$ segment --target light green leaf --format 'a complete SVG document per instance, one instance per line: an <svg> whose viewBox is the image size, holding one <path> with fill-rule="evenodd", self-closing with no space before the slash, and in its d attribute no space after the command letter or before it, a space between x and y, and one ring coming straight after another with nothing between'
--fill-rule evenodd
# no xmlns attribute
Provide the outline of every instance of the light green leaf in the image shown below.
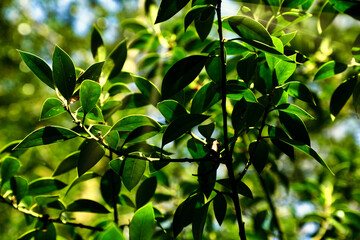
<svg viewBox="0 0 360 240"><path fill-rule="evenodd" d="M50 67L44 60L37 56L33 54L19 50L18 51L22 58L25 63L30 69L40 80L53 89L55 88L52 73L52 71Z"/></svg>
<svg viewBox="0 0 360 240"><path fill-rule="evenodd" d="M92 139L88 140L87 139L85 143L82 147L79 156L77 168L79 177L90 169L104 156L105 152L103 148L98 144L96 140Z"/></svg>
<svg viewBox="0 0 360 240"><path fill-rule="evenodd" d="M162 83L161 90L162 95L164 100L172 97L181 90L190 84L199 74L203 68L208 58L207 56L198 55L194 55L182 59L174 64L168 71L165 75Z"/></svg>
<svg viewBox="0 0 360 240"><path fill-rule="evenodd" d="M52 62L53 70L53 78L56 86L63 97L67 100L71 98L73 93L75 89L76 81L76 76L74 63L72 61L69 55L59 47L57 46L56 45L53 55L53 64Z"/></svg>
<svg viewBox="0 0 360 240"><path fill-rule="evenodd" d="M41 195L49 193L55 191L60 190L67 186L68 185L59 180L52 178L39 178L29 183L28 192L27 194L31 196L36 195Z"/></svg>
<svg viewBox="0 0 360 240"><path fill-rule="evenodd" d="M231 16L233 17L226 18L225 21L228 21L230 26L234 31L236 33L243 39L251 40L252 41L257 41L261 42L270 46L273 46L273 42L270 35L264 27L259 23L253 19L249 17L245 16Z"/></svg>
<svg viewBox="0 0 360 240"><path fill-rule="evenodd" d="M118 122L116 122L112 128L112 130L121 131L132 131L139 127L144 126L153 126L157 128L160 128L160 124L158 122L151 118L147 116L143 115L130 115L120 119Z"/></svg>
<svg viewBox="0 0 360 240"><path fill-rule="evenodd" d="M67 172L75 168L76 168L80 154L80 151L75 151L77 152L74 152L65 157L66 158L62 161L61 162L54 171L53 176L57 176Z"/></svg>
<svg viewBox="0 0 360 240"><path fill-rule="evenodd" d="M155 19L155 24L158 23L163 22L171 18L172 17L187 5L187 3L191 0L175 0L177 1L171 0L162 0L159 8L156 20Z"/></svg>
<svg viewBox="0 0 360 240"><path fill-rule="evenodd" d="M106 214L111 212L102 205L92 200L86 199L78 199L80 200L76 200L70 204L68 206L66 210L68 212L86 212L95 213Z"/></svg>
<svg viewBox="0 0 360 240"><path fill-rule="evenodd" d="M148 240L152 239L152 236L155 229L155 216L153 208L151 203L149 203L136 211L130 223L130 240Z"/></svg>
<svg viewBox="0 0 360 240"><path fill-rule="evenodd" d="M87 113L86 116L87 119L92 120L98 122L104 122L104 117L102 113L102 110L96 105L95 105L90 112ZM83 119L84 115L83 109L81 106L76 112L77 116L79 119Z"/></svg>
<svg viewBox="0 0 360 240"><path fill-rule="evenodd" d="M284 83L284 88L287 93L292 96L298 99L311 104L315 105L315 102L312 94L305 84L296 81L292 81L285 84Z"/></svg>
<svg viewBox="0 0 360 240"><path fill-rule="evenodd" d="M122 174L122 167L123 161L118 158L117 159L111 160L109 164L112 170L116 173L121 176Z"/></svg>
<svg viewBox="0 0 360 240"><path fill-rule="evenodd" d="M287 104L282 104L276 107L277 110L285 112L294 114L305 117L311 119L316 119L304 110L298 106L293 104L291 104L285 103Z"/></svg>
<svg viewBox="0 0 360 240"><path fill-rule="evenodd" d="M292 38L293 40L297 33L296 31L295 31L296 32L292 32L285 34L284 34L280 36L280 40L281 40L284 46L288 44L290 41L291 43Z"/></svg>
<svg viewBox="0 0 360 240"><path fill-rule="evenodd" d="M183 115L171 122L165 131L162 140L162 146L163 146L171 142L190 130L197 125L198 125L210 117L210 116L203 115L199 114L186 114L188 115Z"/></svg>
<svg viewBox="0 0 360 240"><path fill-rule="evenodd" d="M119 228L115 223L111 223L109 227L104 231L102 235L101 240L125 240L125 238L122 232Z"/></svg>
<svg viewBox="0 0 360 240"><path fill-rule="evenodd" d="M77 185L85 181L87 181L94 178L101 176L97 174L92 172L88 172L84 174L74 180L69 187L66 192L65 195L66 196L71 189Z"/></svg>
<svg viewBox="0 0 360 240"><path fill-rule="evenodd" d="M277 78L279 84L282 84L291 77L294 73L296 69L296 63L292 62L282 61L281 60L276 64L275 69L275 70ZM296 54L293 55L288 57L291 59L296 60Z"/></svg>
<svg viewBox="0 0 360 240"><path fill-rule="evenodd" d="M101 93L101 87L99 83L90 80L86 80L81 83L80 90L80 100L84 114L86 115L88 113L94 108L100 97Z"/></svg>
<svg viewBox="0 0 360 240"><path fill-rule="evenodd" d="M131 91L127 85L123 83L115 83L109 88L108 92L110 96L111 97L112 97L120 93L130 93Z"/></svg>
<svg viewBox="0 0 360 240"><path fill-rule="evenodd" d="M345 64L333 61L329 61L321 66L317 71L315 74L314 79L314 81L328 78L340 73L346 70L347 69L347 65Z"/></svg>
<svg viewBox="0 0 360 240"><path fill-rule="evenodd" d="M124 184L126 188L130 191L136 186L141 179L145 171L146 167L146 162L147 161L129 157L124 160L125 161L122 174L122 179Z"/></svg>
<svg viewBox="0 0 360 240"><path fill-rule="evenodd" d="M66 112L66 110L64 108L63 103L59 100L55 98L48 98L44 103L42 109L40 120L48 119L49 118L54 117L62 113Z"/></svg>
<svg viewBox="0 0 360 240"><path fill-rule="evenodd" d="M31 133L22 140L14 149L30 148L31 147L50 144L63 141L79 136L79 134L69 129L61 127L55 126L48 126L36 130Z"/></svg>

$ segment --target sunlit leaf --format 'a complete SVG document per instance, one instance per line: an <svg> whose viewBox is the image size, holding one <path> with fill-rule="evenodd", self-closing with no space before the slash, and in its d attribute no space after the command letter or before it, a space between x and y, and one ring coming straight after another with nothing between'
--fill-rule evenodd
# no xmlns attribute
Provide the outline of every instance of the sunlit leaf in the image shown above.
<svg viewBox="0 0 360 240"><path fill-rule="evenodd" d="M104 231L102 235L101 240L125 240L125 238L122 232L116 224L117 223L111 223L109 227Z"/></svg>
<svg viewBox="0 0 360 240"><path fill-rule="evenodd" d="M338 14L338 11L334 9L330 2L328 1L326 1L322 7L320 11L317 28L318 28L318 32L321 34L333 21Z"/></svg>
<svg viewBox="0 0 360 240"><path fill-rule="evenodd" d="M122 176L123 183L128 190L130 191L138 184L142 177L145 171L146 167L146 161L144 160L129 157L124 160L125 161L123 169Z"/></svg>
<svg viewBox="0 0 360 240"><path fill-rule="evenodd" d="M61 127L55 126L48 126L36 130L31 133L22 140L14 149L28 148L36 146L45 145L53 143L60 142L79 136L77 133L69 129Z"/></svg>
<svg viewBox="0 0 360 240"><path fill-rule="evenodd" d="M162 83L161 90L162 95L164 99L172 98L171 97L191 83L199 74L203 68L205 64L208 57L200 55L193 55L180 60L173 65L168 71L165 75Z"/></svg>
<svg viewBox="0 0 360 240"><path fill-rule="evenodd" d="M158 122L151 118L147 116L143 115L131 115L124 117L117 122L116 122L112 128L112 130L121 131L132 131L139 127L144 126L153 126L157 128L160 128L160 124Z"/></svg>
<svg viewBox="0 0 360 240"><path fill-rule="evenodd" d="M314 81L323 79L331 77L344 71L347 69L347 65L345 64L333 61L329 61L321 66L317 71L314 77Z"/></svg>
<svg viewBox="0 0 360 240"><path fill-rule="evenodd" d="M68 185L59 180L52 178L39 178L29 183L28 190L27 194L32 196L35 195L41 195L49 193L55 191L60 190L67 186Z"/></svg>
<svg viewBox="0 0 360 240"><path fill-rule="evenodd" d="M294 114L311 119L314 119L314 117L312 116L304 110L298 106L293 104L291 104L285 103L287 104L282 104L277 106L276 109L280 111Z"/></svg>
<svg viewBox="0 0 360 240"><path fill-rule="evenodd" d="M355 59L359 64L360 62L360 33L355 40L352 47L352 54Z"/></svg>
<svg viewBox="0 0 360 240"><path fill-rule="evenodd" d="M171 122L165 131L162 140L162 146L166 145L167 144L176 139L197 125L198 125L210 117L210 116L203 115L199 114L189 114L187 115L183 115Z"/></svg>
<svg viewBox="0 0 360 240"><path fill-rule="evenodd" d="M71 98L73 93L75 89L76 82L76 78L75 67L73 62L68 54L63 50L60 47L56 46L53 55L53 60L52 64L53 68L53 76L54 82L59 91L63 97L67 100Z"/></svg>
<svg viewBox="0 0 360 240"><path fill-rule="evenodd" d="M204 112L219 101L221 98L220 94L220 90L217 87L214 82L209 82L203 86L198 90L193 98L192 104L191 107L191 113L196 114L200 114Z"/></svg>
<svg viewBox="0 0 360 240"><path fill-rule="evenodd" d="M92 200L86 199L79 199L69 204L66 210L68 212L80 212L101 213L105 214L111 212L102 205Z"/></svg>
<svg viewBox="0 0 360 240"><path fill-rule="evenodd" d="M80 84L85 80L88 79L88 80L92 80L96 82L99 80L102 70L102 68L104 64L104 62L99 62L92 65L87 69L86 68L85 72L80 75L77 80L77 83Z"/></svg>
<svg viewBox="0 0 360 240"><path fill-rule="evenodd" d="M297 33L298 32L296 32L297 31L281 35L280 38L280 39L282 42L284 46L288 44L290 41L291 43L292 38L293 40Z"/></svg>
<svg viewBox="0 0 360 240"><path fill-rule="evenodd" d="M81 183L89 180L100 176L100 175L97 174L92 172L88 172L76 178L71 184L67 190L65 194L65 197L71 189L77 185Z"/></svg>
<svg viewBox="0 0 360 240"><path fill-rule="evenodd" d="M88 140L87 139L85 143L82 147L79 156L77 168L79 177L90 169L104 156L105 152L103 148L98 144L96 140L92 139Z"/></svg>
<svg viewBox="0 0 360 240"><path fill-rule="evenodd" d="M356 19L359 20L360 20L360 4L358 1L354 0L329 0L329 1L333 6L336 9L341 12L351 16Z"/></svg>
<svg viewBox="0 0 360 240"><path fill-rule="evenodd" d="M54 89L54 83L52 75L52 71L50 67L44 60L37 56L33 54L19 50L18 51L22 58L25 63L29 68L40 80L53 89Z"/></svg>
<svg viewBox="0 0 360 240"><path fill-rule="evenodd" d="M80 101L85 115L91 111L95 106L100 97L101 93L101 87L99 83L93 81L87 80L86 80L81 83L80 90Z"/></svg>
<svg viewBox="0 0 360 240"><path fill-rule="evenodd" d="M153 208L151 203L149 203L136 211L130 223L129 232L130 230L130 240L148 240L152 239L152 236L155 229L155 216Z"/></svg>
<svg viewBox="0 0 360 240"><path fill-rule="evenodd" d="M292 81L285 84L284 83L284 88L288 94L298 99L311 104L315 105L315 102L312 94L306 85L300 82Z"/></svg>
<svg viewBox="0 0 360 240"><path fill-rule="evenodd" d="M175 0L177 1L169 0L162 0L160 5L155 23L155 24L158 23L163 22L169 19L177 13L183 8L185 7L190 0Z"/></svg>
<svg viewBox="0 0 360 240"><path fill-rule="evenodd" d="M41 114L40 119L41 120L47 119L58 115L67 111L64 108L63 104L60 100L53 98L48 98L44 103L43 105Z"/></svg>

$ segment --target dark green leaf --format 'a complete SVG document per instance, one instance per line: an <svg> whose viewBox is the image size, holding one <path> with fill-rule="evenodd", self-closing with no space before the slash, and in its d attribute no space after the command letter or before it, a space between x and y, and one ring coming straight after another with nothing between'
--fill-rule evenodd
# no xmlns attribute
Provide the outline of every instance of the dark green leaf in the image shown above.
<svg viewBox="0 0 360 240"><path fill-rule="evenodd" d="M284 112L279 112L279 118L282 125L291 137L295 140L303 143L309 146L310 146L310 140L307 129L303 121L295 114L288 113Z"/></svg>
<svg viewBox="0 0 360 240"><path fill-rule="evenodd" d="M251 199L253 199L254 198L252 193L250 189L244 182L240 181L238 182L237 183L237 189L238 193L242 195ZM260 149L265 147L261 146L258 146L259 151L264 151L264 149ZM268 147L267 145L266 143L266 147ZM254 164L255 168L258 168L255 166ZM261 168L261 164L259 167ZM266 150L265 151L266 153Z"/></svg>
<svg viewBox="0 0 360 240"><path fill-rule="evenodd" d="M151 203L149 203L136 211L130 223L129 232L130 230L130 240L148 240L152 239L152 236L155 229L155 216L153 208Z"/></svg>
<svg viewBox="0 0 360 240"><path fill-rule="evenodd" d="M284 88L288 94L296 98L308 103L315 105L315 102L312 94L305 84L304 84L300 82L292 81L285 84L284 83Z"/></svg>
<svg viewBox="0 0 360 240"><path fill-rule="evenodd" d="M344 106L350 97L354 90L357 83L357 78L359 78L355 75L338 86L337 88L332 95L330 103L330 113L335 117L337 116L340 111Z"/></svg>
<svg viewBox="0 0 360 240"><path fill-rule="evenodd" d="M188 113L184 107L181 104L174 100L165 100L159 103L158 103L157 107L162 115L164 116L167 121L171 122L177 118L183 115L187 115Z"/></svg>
<svg viewBox="0 0 360 240"><path fill-rule="evenodd" d="M101 93L101 87L99 83L90 80L86 80L81 83L80 90L80 101L82 106L83 112L84 110L85 115L91 111L95 106L100 97Z"/></svg>
<svg viewBox="0 0 360 240"><path fill-rule="evenodd" d="M66 207L65 206L63 202L59 199L60 197L60 195L47 195L45 196L40 196L35 198L36 203L40 206L42 207L46 207L61 210L65 210Z"/></svg>
<svg viewBox="0 0 360 240"><path fill-rule="evenodd" d="M250 159L251 162L254 166L257 172L260 174L267 163L268 161L268 156L269 152L268 145L265 140L261 139L258 141L252 142L249 147Z"/></svg>
<svg viewBox="0 0 360 240"><path fill-rule="evenodd" d="M10 180L10 185L17 202L18 203L25 197L28 189L28 182L25 178L19 177L12 177Z"/></svg>
<svg viewBox="0 0 360 240"><path fill-rule="evenodd" d="M276 109L280 111L294 114L305 117L311 119L315 119L311 115L304 110L298 106L293 104L291 104L285 103L287 104L282 104L276 107Z"/></svg>
<svg viewBox="0 0 360 240"><path fill-rule="evenodd" d="M318 32L321 34L333 21L338 14L338 10L337 12L333 7L330 2L326 1L322 7L320 11L319 17L318 20Z"/></svg>
<svg viewBox="0 0 360 240"><path fill-rule="evenodd" d="M112 170L119 175L123 174L122 173L122 167L123 161L119 159L113 159L115 160L111 160L109 164Z"/></svg>
<svg viewBox="0 0 360 240"><path fill-rule="evenodd" d="M57 167L54 171L53 176L57 176L67 172L77 167L78 160L80 153L80 151L77 151L73 153L65 157L65 158Z"/></svg>
<svg viewBox="0 0 360 240"><path fill-rule="evenodd" d="M148 178L142 182L137 190L136 195L136 206L138 209L145 205L146 203L150 201L150 200L153 196L156 190L157 185L157 181L156 177L152 177Z"/></svg>
<svg viewBox="0 0 360 240"><path fill-rule="evenodd" d="M26 52L18 50L22 58L25 63L29 68L40 80L53 89L55 88L52 73L52 71L50 67L44 60L37 56L33 54Z"/></svg>
<svg viewBox="0 0 360 240"><path fill-rule="evenodd" d="M261 104L257 103L247 103L244 98L236 103L233 109L232 118L232 124L234 128L235 131L238 132L246 128L252 127L256 125L260 120L264 112L264 108Z"/></svg>
<svg viewBox="0 0 360 240"><path fill-rule="evenodd" d="M219 101L221 99L220 92L215 83L213 82L209 82L200 88L196 93L193 99L191 107L191 113L194 114L200 114L204 112Z"/></svg>
<svg viewBox="0 0 360 240"><path fill-rule="evenodd" d="M278 138L289 138L285 131L284 132L281 128L270 126L268 126L268 133L271 138L271 142L277 147L284 153L290 157L292 159L294 159L295 158L294 153L294 148L291 146L282 142L282 141L275 139Z"/></svg>
<svg viewBox="0 0 360 240"><path fill-rule="evenodd" d="M126 40L124 40L118 44L109 55L109 58L113 61L114 65L112 69L108 78L109 79L111 79L117 76L121 71L127 57L127 44Z"/></svg>
<svg viewBox="0 0 360 240"><path fill-rule="evenodd" d="M20 161L13 157L9 156L2 160L1 165L1 186L15 175L19 169L21 165Z"/></svg>
<svg viewBox="0 0 360 240"><path fill-rule="evenodd" d="M53 222L47 223L45 226L44 222L39 220L36 224L35 226L37 229L41 229L42 230L37 230L35 234L35 240L56 240L56 229Z"/></svg>
<svg viewBox="0 0 360 240"><path fill-rule="evenodd" d="M216 179L216 171L219 165L219 164L211 162L205 162L203 161L199 163L198 172L198 180L200 189L208 199L213 190L215 185Z"/></svg>
<svg viewBox="0 0 360 240"><path fill-rule="evenodd" d="M133 76L135 83L138 88L141 92L148 100L151 104L156 105L157 103L161 98L161 97L160 93L158 89L153 83L146 79L141 77L135 76Z"/></svg>
<svg viewBox="0 0 360 240"><path fill-rule="evenodd" d="M203 238L203 233L206 220L209 206L209 203L208 203L203 206L196 209L196 213L195 211L196 216L197 217L193 218L192 225L193 240L202 240Z"/></svg>
<svg viewBox="0 0 360 240"><path fill-rule="evenodd" d="M282 7L287 8L295 8L307 2L309 0L286 0L285 2L284 0Z"/></svg>
<svg viewBox="0 0 360 240"><path fill-rule="evenodd" d="M253 19L249 17L245 16L233 16L226 19L229 23L230 27L234 30L234 32L238 34L241 38L253 41L257 41L261 42L270 46L273 46L273 42L270 35L264 27L259 23Z"/></svg>
<svg viewBox="0 0 360 240"><path fill-rule="evenodd" d="M112 97L120 93L130 93L131 91L127 85L123 83L116 83L112 85L111 86L108 91L108 92L110 96L111 97Z"/></svg>
<svg viewBox="0 0 360 240"><path fill-rule="evenodd" d="M87 172L89 173L86 173L79 177L74 180L69 187L66 192L65 195L66 196L71 189L77 185L83 182L100 176L100 175L97 174L92 172Z"/></svg>
<svg viewBox="0 0 360 240"><path fill-rule="evenodd" d="M88 140L87 139L84 145L83 145L79 156L77 168L79 177L80 176L82 175L90 169L104 156L105 152L103 148L98 144L96 140L92 139Z"/></svg>
<svg viewBox="0 0 360 240"><path fill-rule="evenodd" d="M102 235L101 240L125 240L125 238L122 232L116 224L117 223L111 223L109 227L104 231Z"/></svg>
<svg viewBox="0 0 360 240"><path fill-rule="evenodd" d="M102 205L92 200L86 199L78 199L80 200L76 200L70 204L68 206L66 210L68 212L83 212L98 213L102 213L107 214L105 213L110 213L108 209L107 209Z"/></svg>
<svg viewBox="0 0 360 240"><path fill-rule="evenodd" d="M54 82L59 91L63 97L67 100L69 100L72 96L75 89L76 81L76 76L74 63L72 61L69 55L60 48L61 47L56 46L53 55L53 64L52 62L53 70L53 76Z"/></svg>
<svg viewBox="0 0 360 240"><path fill-rule="evenodd" d="M360 63L360 33L355 40L352 47L352 54L355 59L356 62Z"/></svg>
<svg viewBox="0 0 360 240"><path fill-rule="evenodd" d="M40 119L41 120L47 119L58 115L67 111L64 108L63 104L60 100L53 98L48 98L44 103L43 105L41 114Z"/></svg>
<svg viewBox="0 0 360 240"><path fill-rule="evenodd" d="M211 6L210 6L200 13L199 18L195 19L195 25L196 31L198 34L201 40L203 41L206 39L210 32L213 24L215 13L215 7Z"/></svg>
<svg viewBox="0 0 360 240"><path fill-rule="evenodd" d="M198 158L203 158L207 155L209 154L209 150L204 145L204 143L197 139L193 138L192 138L188 140L187 145L188 150L193 158L195 159Z"/></svg>
<svg viewBox="0 0 360 240"><path fill-rule="evenodd" d="M323 79L331 77L344 71L347 69L347 65L345 64L333 61L329 61L321 66L317 71L315 74L314 81Z"/></svg>
<svg viewBox="0 0 360 240"><path fill-rule="evenodd" d="M148 99L142 94L140 93L133 93L125 96L122 100L122 104L121 109L127 109L140 108L140 107L148 105L149 103Z"/></svg>
<svg viewBox="0 0 360 240"><path fill-rule="evenodd" d="M209 123L211 124L204 125L200 125L198 128L198 129L202 136L203 135L206 139L210 139L215 129L215 124L213 123Z"/></svg>
<svg viewBox="0 0 360 240"><path fill-rule="evenodd" d="M117 123L116 122L112 128L112 130L121 131L132 131L142 126L153 126L156 128L160 128L160 124L153 119L147 116L143 115L130 115L120 119Z"/></svg>
<svg viewBox="0 0 360 240"><path fill-rule="evenodd" d="M136 19L132 19L132 18L130 19L124 19L121 23L121 25L123 28L136 33L137 32L144 30L148 29L147 28L142 21Z"/></svg>
<svg viewBox="0 0 360 240"><path fill-rule="evenodd" d="M101 49L102 47L104 51L105 50L104 45L104 43L101 35L98 29L94 26L92 30L91 37L91 49L92 55L94 59L101 59L106 56L100 56L102 55ZM103 54L105 55L105 53Z"/></svg>
<svg viewBox="0 0 360 240"><path fill-rule="evenodd" d="M90 120L92 120L98 122L104 122L104 118L102 112L102 111L96 104L93 109L91 111L86 114L86 118ZM84 113L82 107L80 107L77 111L76 113L78 118L83 119L84 117Z"/></svg>
<svg viewBox="0 0 360 240"><path fill-rule="evenodd" d="M99 62L92 65L87 69L86 68L85 72L80 75L77 80L77 83L80 84L85 80L88 79L88 80L92 80L96 82L98 82L101 74L103 65L104 65L104 62Z"/></svg>
<svg viewBox="0 0 360 240"><path fill-rule="evenodd" d="M17 238L17 240L30 240L35 237L37 232L42 230L34 229L33 229L31 230L30 230L26 232Z"/></svg>
<svg viewBox="0 0 360 240"><path fill-rule="evenodd" d="M246 82L248 84L250 84L255 73L255 72L257 65L257 58L256 54L255 54L249 53L251 54L248 54L237 63L237 72L240 78Z"/></svg>
<svg viewBox="0 0 360 240"><path fill-rule="evenodd" d="M36 130L31 133L22 140L14 149L28 148L36 146L45 145L53 143L60 142L79 136L77 133L69 129L61 127L55 126L48 126Z"/></svg>
<svg viewBox="0 0 360 240"><path fill-rule="evenodd" d="M241 100L243 97L247 102L251 102L256 103L257 101L255 94L248 88L244 82L236 80L228 80L226 85L227 89L226 94L227 92L227 97L234 100Z"/></svg>
<svg viewBox="0 0 360 240"><path fill-rule="evenodd" d="M146 167L146 161L144 160L129 157L124 160L125 161L122 173L122 179L124 184L126 188L130 191L138 184L142 177L145 171Z"/></svg>
<svg viewBox="0 0 360 240"><path fill-rule="evenodd" d="M195 19L199 19L202 12L207 9L210 8L214 10L215 10L214 6L210 5L195 5L187 12L185 17L184 20L184 24L185 32L188 27Z"/></svg>
<svg viewBox="0 0 360 240"><path fill-rule="evenodd" d="M166 145L167 144L176 139L197 125L198 125L210 117L210 116L203 115L199 114L190 114L186 115L183 115L176 119L172 122L169 125L166 129L163 136L162 141L162 146Z"/></svg>
<svg viewBox="0 0 360 240"><path fill-rule="evenodd" d="M191 0L175 0L177 1L169 0L162 0L160 5L155 23L155 24L158 23L163 22L171 18L172 17L187 5L187 3Z"/></svg>
<svg viewBox="0 0 360 240"><path fill-rule="evenodd" d="M352 17L358 20L360 20L360 4L358 1L354 0L329 0L331 4L332 4L334 8L341 12L351 16Z"/></svg>
<svg viewBox="0 0 360 240"><path fill-rule="evenodd" d="M112 207L114 203L118 202L118 196L120 192L121 186L121 181L120 176L115 173L112 169L108 169L102 177L100 183L100 188L101 194L106 203L110 205Z"/></svg>
<svg viewBox="0 0 360 240"><path fill-rule="evenodd" d="M175 212L172 225L174 236L175 238L182 230L182 229L191 223L193 219L195 214L195 210L198 202L198 195L195 195L188 198L179 205Z"/></svg>
<svg viewBox="0 0 360 240"><path fill-rule="evenodd" d="M221 225L225 217L227 209L227 203L225 198L222 193L218 193L215 197L213 201L213 208L215 216L216 219L219 225Z"/></svg>
<svg viewBox="0 0 360 240"><path fill-rule="evenodd" d="M159 133L160 132L160 128L159 127L149 126L140 126L131 132L126 138L125 142L128 143L133 143L142 142L148 139L153 137Z"/></svg>
<svg viewBox="0 0 360 240"><path fill-rule="evenodd" d="M29 183L28 192L27 194L31 196L36 195L41 195L49 193L55 191L60 190L67 186L68 185L59 180L52 178L39 178Z"/></svg>
<svg viewBox="0 0 360 240"><path fill-rule="evenodd" d="M173 65L168 71L165 75L162 83L161 90L162 95L164 100L172 97L181 90L190 84L199 74L203 68L205 64L208 57L199 55L193 55L180 60Z"/></svg>
<svg viewBox="0 0 360 240"><path fill-rule="evenodd" d="M222 76L222 66L220 54L221 54L219 50L220 49L216 49L209 54L210 58L207 61L205 66L206 70L206 71L211 80L213 80L216 84L220 85L221 84Z"/></svg>

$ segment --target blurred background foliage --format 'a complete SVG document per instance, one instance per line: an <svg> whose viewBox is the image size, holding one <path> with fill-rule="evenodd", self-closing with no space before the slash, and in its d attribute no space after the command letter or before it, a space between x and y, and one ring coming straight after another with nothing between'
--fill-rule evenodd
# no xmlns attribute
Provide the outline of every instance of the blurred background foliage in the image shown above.
<svg viewBox="0 0 360 240"><path fill-rule="evenodd" d="M158 25L153 25L156 8L150 8L149 18L145 16L144 1L128 0L0 0L0 7L0 71L0 148L9 142L23 138L31 131L52 121L40 122L39 117L42 104L53 93L35 77L22 61L16 49L32 52L42 57L51 65L51 56L56 44L70 54L76 65L84 69L94 62L90 50L90 39L91 29L95 25L102 33L109 52L117 43L127 37L130 55L123 70L133 72L157 82L161 81L162 73L174 62L186 56L192 51L200 52L205 44L198 40L193 27L184 34L182 18ZM351 99L333 123L330 117L329 108L330 98L337 86L355 70L350 70L331 78L316 82L312 82L315 71L324 63L333 60L352 65L356 65L351 56L351 48L360 30L360 22L346 15L339 14L320 34L318 27L318 20L321 6L325 1L319 0L309 9L313 16L296 25L290 31L297 31L297 35L290 47L306 55L309 60L297 70L292 79L308 83L316 99L316 107L302 105L317 118L306 122L313 146L327 162L337 176L332 176L325 169L308 157L297 152L297 160L292 162L288 157L281 155L270 156L274 164L269 164L263 174L264 182L274 201L280 220L281 227L288 239L341 239L360 239L360 189L358 185L360 178L360 157L359 153L360 135L360 121L352 106ZM250 239L262 239L272 230L271 215L257 173L251 169L244 180L253 191L256 201L242 198L241 202L247 229ZM71 141L62 144L60 149L57 145L45 146L29 150L21 157L22 165L20 174L26 177L29 181L40 176L50 176L57 165L78 143ZM187 193L186 186L190 186L197 180L190 175L197 170L189 164L171 164L164 171L176 201L170 206L161 206L170 209L178 205ZM0 205L0 239L14 239L27 230L25 217L5 205ZM235 216L226 219L221 229L214 223L210 222L206 225L206 239L233 239L236 231ZM72 194L91 194L96 199L100 199L97 187L90 187L99 183L90 181L83 186L79 186ZM243 1L224 1L223 16L236 14ZM134 22L127 22L130 18L134 18L147 28L142 32ZM64 116L56 119L56 123L61 122L65 125L71 123L69 117ZM182 234L183 239L191 239L191 229ZM324 11L322 18L333 19L332 13ZM160 57L162 65L152 65L151 61ZM248 6L254 8L257 1L249 1ZM72 175L66 175L67 183L75 177ZM185 150L177 155L189 156L189 153ZM214 27L211 32L215 37L216 31ZM259 7L258 12L265 11Z"/></svg>

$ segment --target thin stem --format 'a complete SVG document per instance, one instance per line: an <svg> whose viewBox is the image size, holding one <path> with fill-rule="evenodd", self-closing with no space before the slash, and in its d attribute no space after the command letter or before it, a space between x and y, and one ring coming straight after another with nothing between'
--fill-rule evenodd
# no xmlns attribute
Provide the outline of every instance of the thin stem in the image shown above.
<svg viewBox="0 0 360 240"><path fill-rule="evenodd" d="M273 216L274 223L276 228L277 228L278 232L278 234L279 240L283 240L284 238L283 233L280 226L279 219L276 212L275 206L272 200L269 192L266 186L266 184L264 178L260 175L258 175L260 180L260 182L264 192L265 192L266 198Z"/></svg>
<svg viewBox="0 0 360 240"><path fill-rule="evenodd" d="M237 191L237 183L235 178L231 153L229 149L228 129L227 120L226 95L226 86L227 82L226 71L226 65L224 41L222 27L221 12L221 8L222 0L218 0L218 4L216 9L218 22L218 32L220 43L221 74L222 75L221 82L221 92L222 102L221 102L223 122L224 147L224 157L225 163L227 168L232 190L231 197L233 201L235 209L238 225L239 231L239 235L241 240L246 240L245 230L240 204L239 197Z"/></svg>

